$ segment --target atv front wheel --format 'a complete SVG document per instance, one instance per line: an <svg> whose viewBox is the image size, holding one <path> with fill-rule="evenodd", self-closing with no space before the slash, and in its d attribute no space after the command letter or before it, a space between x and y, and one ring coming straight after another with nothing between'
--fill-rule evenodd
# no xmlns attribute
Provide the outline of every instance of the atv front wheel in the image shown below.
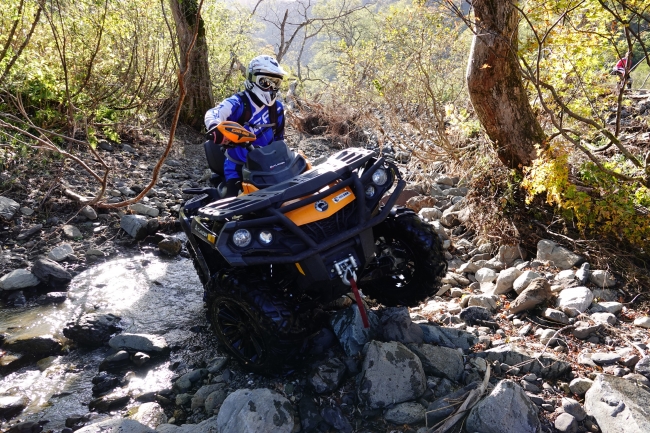
<svg viewBox="0 0 650 433"><path fill-rule="evenodd" d="M275 293L270 283L249 269L243 268L221 272L210 281L207 300L208 318L216 335L229 352L248 369L256 373L269 374L279 373L286 363L297 359L303 349L311 332L308 322L298 314L296 302L279 293Z"/></svg>
<svg viewBox="0 0 650 433"><path fill-rule="evenodd" d="M384 221L373 229L376 247L376 256L370 264L360 282L363 292L386 306L415 306L436 292L447 269L447 265L439 236L435 233L430 225L424 222L411 210L404 208L396 208Z"/></svg>

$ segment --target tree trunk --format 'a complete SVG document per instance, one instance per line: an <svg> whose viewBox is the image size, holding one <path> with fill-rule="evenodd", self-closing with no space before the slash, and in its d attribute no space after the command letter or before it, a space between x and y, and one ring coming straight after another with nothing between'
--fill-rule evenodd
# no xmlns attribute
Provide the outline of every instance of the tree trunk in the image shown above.
<svg viewBox="0 0 650 433"><path fill-rule="evenodd" d="M476 23L475 30L467 71L467 81L470 98L479 119L493 143L500 161L507 167L517 169L530 165L537 155L535 145L546 147L546 137L531 108L528 97L523 85L517 58L518 13L510 0L473 0L473 4Z"/></svg>
<svg viewBox="0 0 650 433"><path fill-rule="evenodd" d="M181 71L184 71L187 60L187 52L198 24L198 31L197 39L193 49L189 54L188 72L185 78L186 95L179 120L184 123L198 130L203 127L203 121L206 111L215 106L209 70L208 50L204 23L201 18L196 24L198 0L169 0L176 27L181 59Z"/></svg>

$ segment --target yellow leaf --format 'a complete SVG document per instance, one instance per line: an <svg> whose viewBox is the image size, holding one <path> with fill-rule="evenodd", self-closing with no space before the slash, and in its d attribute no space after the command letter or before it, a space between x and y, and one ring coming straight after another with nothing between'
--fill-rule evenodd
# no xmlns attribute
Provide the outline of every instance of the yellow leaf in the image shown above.
<svg viewBox="0 0 650 433"><path fill-rule="evenodd" d="M492 68L491 67L491 66L487 64L483 64L480 69Z"/></svg>

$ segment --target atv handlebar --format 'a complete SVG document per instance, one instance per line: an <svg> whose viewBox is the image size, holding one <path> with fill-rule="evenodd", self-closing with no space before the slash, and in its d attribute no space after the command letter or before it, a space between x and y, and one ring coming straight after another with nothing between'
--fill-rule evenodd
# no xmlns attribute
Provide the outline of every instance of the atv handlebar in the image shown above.
<svg viewBox="0 0 650 433"><path fill-rule="evenodd" d="M212 140L217 144L230 145L239 145L244 147L248 147L250 143L256 140L256 135L237 123L232 121L223 121L208 130L205 137Z"/></svg>

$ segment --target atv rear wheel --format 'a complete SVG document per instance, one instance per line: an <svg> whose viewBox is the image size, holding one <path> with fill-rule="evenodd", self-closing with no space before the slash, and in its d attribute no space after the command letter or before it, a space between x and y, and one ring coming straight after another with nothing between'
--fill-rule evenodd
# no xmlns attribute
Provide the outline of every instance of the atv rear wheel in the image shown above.
<svg viewBox="0 0 650 433"><path fill-rule="evenodd" d="M447 265L439 236L435 233L430 225L424 222L411 210L404 208L396 208L384 221L373 229L376 242L377 252L375 257L368 267L364 276L360 279L360 284L365 294L387 306L415 306L436 292L447 269Z"/></svg>
<svg viewBox="0 0 650 433"><path fill-rule="evenodd" d="M229 352L248 369L257 373L268 374L279 373L286 363L298 359L311 332L309 321L304 320L298 313L296 303L291 299L284 297L282 293L274 291L271 283L249 269L231 269L220 273L210 281L207 300L208 318L216 335Z"/></svg>

